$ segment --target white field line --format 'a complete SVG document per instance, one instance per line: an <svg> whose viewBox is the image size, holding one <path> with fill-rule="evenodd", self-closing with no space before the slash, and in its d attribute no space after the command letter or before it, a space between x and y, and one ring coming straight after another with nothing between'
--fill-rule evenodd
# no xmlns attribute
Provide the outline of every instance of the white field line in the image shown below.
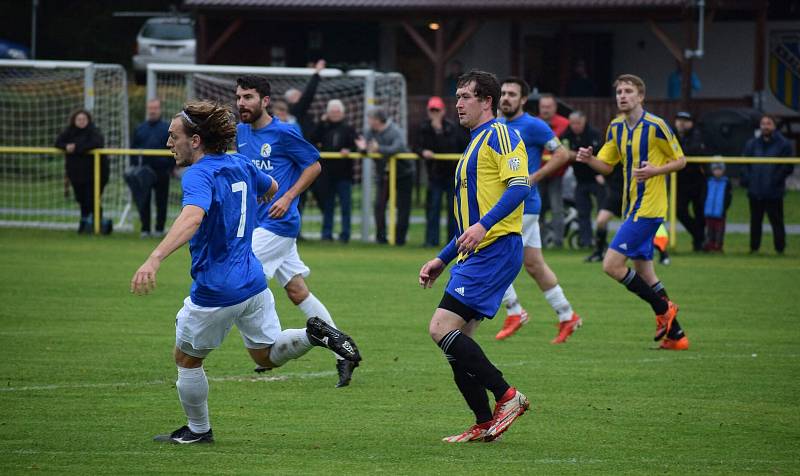
<svg viewBox="0 0 800 476"><path fill-rule="evenodd" d="M173 383L172 379L160 379L151 381L137 382L93 383L57 384L14 387L0 387L0 393L5 392L46 391L69 389L105 388L124 387L142 387L169 384ZM285 373L273 376L269 375L265 376L245 375L213 377L207 377L210 382L268 382L285 381L291 378L297 378L301 379L325 377L336 375L335 371L320 371L318 372L303 372Z"/></svg>
<svg viewBox="0 0 800 476"><path fill-rule="evenodd" d="M41 385L14 387L0 387L0 393L7 392L42 391L69 389L128 387L139 387L152 386L172 383L172 379L160 379L144 382L87 383ZM267 375L247 375L208 377L210 382L268 382L283 381L294 378L304 379L326 377L336 375L335 371L320 371L318 372L294 372L282 373L273 376ZM705 355L697 354L677 354L664 351L663 356L650 358L622 360L616 363L631 363L635 364L663 362L677 362L689 360L721 360L762 358L761 356L746 353ZM542 365L542 361L524 361L504 362L497 362L499 368ZM782 358L798 358L798 354L786 354L778 356ZM774 354L763 354L763 358L779 357ZM418 370L426 370L433 367L427 367L418 368ZM359 374L366 372L370 370L360 370ZM400 371L392 367L391 371ZM581 362L575 362L576 366Z"/></svg>

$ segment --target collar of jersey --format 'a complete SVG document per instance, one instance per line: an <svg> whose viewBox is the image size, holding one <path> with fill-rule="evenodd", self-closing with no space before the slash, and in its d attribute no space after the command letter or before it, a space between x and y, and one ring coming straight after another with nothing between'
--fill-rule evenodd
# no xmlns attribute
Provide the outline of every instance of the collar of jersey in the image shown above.
<svg viewBox="0 0 800 476"><path fill-rule="evenodd" d="M495 123L497 122L497 120L493 118L480 126L477 128L471 131L471 139L473 139L480 133L484 130L490 127Z"/></svg>
<svg viewBox="0 0 800 476"><path fill-rule="evenodd" d="M281 122L277 117L273 117L271 122L267 125L259 129L253 129L251 125L250 128L253 133L254 132L259 132L267 130L275 125L277 125L277 123Z"/></svg>
<svg viewBox="0 0 800 476"><path fill-rule="evenodd" d="M210 159L211 160L220 160L225 158L227 154L225 153L221 153L223 154L207 154L203 156L200 160Z"/></svg>
<svg viewBox="0 0 800 476"><path fill-rule="evenodd" d="M634 131L638 126L644 122L645 116L649 113L645 110L643 110L643 114L637 122L633 127L629 127L627 121L623 116L622 120L627 130L630 132Z"/></svg>

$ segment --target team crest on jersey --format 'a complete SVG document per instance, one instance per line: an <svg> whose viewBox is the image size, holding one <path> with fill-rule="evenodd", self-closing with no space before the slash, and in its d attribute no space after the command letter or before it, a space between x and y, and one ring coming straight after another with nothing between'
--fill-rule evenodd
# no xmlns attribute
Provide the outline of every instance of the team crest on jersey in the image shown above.
<svg viewBox="0 0 800 476"><path fill-rule="evenodd" d="M260 151L260 155L265 158L269 158L271 153L271 147L269 143L264 143L266 144L263 144Z"/></svg>
<svg viewBox="0 0 800 476"><path fill-rule="evenodd" d="M519 158L515 157L508 159L508 165L511 171L518 171L521 165L521 162Z"/></svg>

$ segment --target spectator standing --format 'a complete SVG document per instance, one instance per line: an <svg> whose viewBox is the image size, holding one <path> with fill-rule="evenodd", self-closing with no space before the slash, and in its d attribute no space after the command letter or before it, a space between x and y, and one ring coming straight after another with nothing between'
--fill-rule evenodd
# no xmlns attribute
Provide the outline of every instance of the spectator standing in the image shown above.
<svg viewBox="0 0 800 476"><path fill-rule="evenodd" d="M462 127L445 118L446 111L444 102L439 96L432 96L427 103L428 120L422 122L418 131L419 144L417 148L419 155L424 159L428 178L428 184L426 207L426 228L424 246L440 246L440 220L442 201L444 196L448 219L447 232L447 240L452 239L457 230L453 203L455 195L454 180L457 161L451 160L437 160L432 157L437 153L462 153L467 147L469 138Z"/></svg>
<svg viewBox="0 0 800 476"><path fill-rule="evenodd" d="M137 166L148 167L154 174L155 179L150 187L144 191L141 202L137 203L141 224L141 237L147 237L151 235L151 198L154 190L156 202L156 220L154 236L159 237L163 236L166 220L170 178L175 166L175 159L170 156L141 156L131 158L131 166ZM133 149L165 149L169 136L169 124L162 119L161 102L157 99L147 101L146 112L146 120L135 129L132 145Z"/></svg>
<svg viewBox="0 0 800 476"><path fill-rule="evenodd" d="M376 226L376 242L383 244L387 243L385 212L388 198L388 172L387 163L389 158L396 154L407 151L407 145L403 131L391 120L383 108L374 108L368 112L368 123L369 129L365 138L359 138L355 141L360 152L377 153L381 154L382 158L375 161L376 197L374 210ZM395 244L401 246L405 244L409 221L412 189L415 170L415 162L408 160L397 160L397 175L396 179L397 201L397 220L395 238Z"/></svg>
<svg viewBox="0 0 800 476"><path fill-rule="evenodd" d="M341 231L338 239L344 243L349 242L350 236L352 205L353 160L348 158L341 159L322 159L322 172L315 182L315 186L319 186L319 200L323 215L322 240L332 241L335 203L338 196L341 213ZM320 151L337 152L344 154L348 154L355 149L355 140L357 136L354 128L345 121L345 108L341 100L334 99L327 102L326 113L323 119L317 126L312 136L312 141Z"/></svg>
<svg viewBox="0 0 800 476"><path fill-rule="evenodd" d="M280 120L280 121L288 124L302 134L302 130L297 122L296 118L289 113L289 106L286 100L278 98L269 103L272 115Z"/></svg>
<svg viewBox="0 0 800 476"><path fill-rule="evenodd" d="M703 214L706 192L706 177L703 165L696 163L687 163L685 168L677 172L676 214L679 221L692 237L694 251L699 251L703 249L705 220ZM700 132L694 125L693 117L690 112L682 111L677 113L674 121L675 131L679 142L686 156L702 156L707 155L707 148ZM691 204L692 214L688 213Z"/></svg>
<svg viewBox="0 0 800 476"><path fill-rule="evenodd" d="M542 211L540 215L540 221L544 224L544 217L548 208L551 212L552 218L552 226L554 239L553 246L560 249L563 245L564 227L564 214L562 182L568 164L554 172L540 182L539 187L542 198ZM539 117L550 126L556 136L560 138L566 131L569 125L569 120L557 113L558 104L554 94L541 94L539 100Z"/></svg>
<svg viewBox="0 0 800 476"><path fill-rule="evenodd" d="M55 146L65 151L65 162L66 174L72 186L76 200L80 206L80 221L78 233L92 233L93 225L92 219L94 211L94 160L90 150L104 147L104 139L102 134L92 121L91 113L81 108L70 115L68 126L56 139ZM106 157L101 157L101 162L100 195L109 179L109 165Z"/></svg>
<svg viewBox="0 0 800 476"><path fill-rule="evenodd" d="M712 176L708 178L707 191L704 210L707 233L707 240L704 246L704 251L722 251L723 247L726 219L726 213L731 203L732 198L731 185L725 173L725 163L715 163L711 165Z"/></svg>
<svg viewBox="0 0 800 476"><path fill-rule="evenodd" d="M747 164L743 169L741 180L742 185L747 188L750 207L750 252L758 252L761 242L763 214L766 213L772 228L774 246L777 253L782 254L785 248L785 232L783 208L783 199L785 192L785 180L793 172L793 164ZM765 114L760 118L760 135L748 141L742 154L747 157L788 157L792 155L791 144L777 129L777 121L773 116Z"/></svg>
<svg viewBox="0 0 800 476"><path fill-rule="evenodd" d="M605 198L605 179L586 164L575 161L578 149L582 147L591 147L595 150L599 150L603 143L599 132L588 125L586 115L581 111L576 110L569 115L569 125L560 142L567 148L569 157L572 162L573 171L576 179L575 202L578 213L579 235L579 247L588 247L592 246L592 226L591 219L593 206L592 201L593 196L599 210Z"/></svg>

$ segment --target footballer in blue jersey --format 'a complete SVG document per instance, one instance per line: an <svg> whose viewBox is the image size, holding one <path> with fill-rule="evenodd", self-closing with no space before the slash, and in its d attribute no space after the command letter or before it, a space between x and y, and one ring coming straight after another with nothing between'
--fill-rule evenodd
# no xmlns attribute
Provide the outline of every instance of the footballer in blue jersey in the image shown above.
<svg viewBox="0 0 800 476"><path fill-rule="evenodd" d="M184 197L182 211L162 241L135 273L131 281L131 293L146 294L153 290L161 262L186 242L190 242L192 288L176 318L176 338L174 356L178 369L177 389L188 423L173 432L155 437L155 441L189 444L214 442L208 411L208 381L203 368L203 361L213 349L219 347L233 325L237 327L252 358L259 366L274 368L303 355L315 345L324 346L353 361L361 360L358 351L350 338L316 318L309 319L306 328L281 330L273 299L260 265L251 248L252 231L255 226L258 201L269 201L279 188L273 178L261 172L248 159L236 154L226 154L225 150L236 136L232 113L225 107L209 101L188 102L171 121L167 145L175 156L177 165L189 167L182 179Z"/></svg>
<svg viewBox="0 0 800 476"><path fill-rule="evenodd" d="M288 297L308 318L318 317L335 329L335 324L326 306L309 291L305 279L311 271L300 258L296 243L300 228L300 216L297 206L300 194L307 189L320 174L319 151L304 139L298 130L268 113L271 90L269 82L263 77L250 75L237 78L236 101L241 121L236 130L238 151L247 157L256 167L271 174L281 184L278 192L271 201L260 206L258 212L258 224L253 233L253 251L261 263L268 280L275 277L286 292ZM336 387L342 387L348 385L357 364L337 356L336 366L339 377ZM256 368L259 373L264 369Z"/></svg>
<svg viewBox="0 0 800 476"><path fill-rule="evenodd" d="M540 169L543 150L547 150L552 153L558 150L561 146L560 142L550 127L542 120L527 113L523 112L510 119L502 115L498 121L505 123L509 129L517 133L525 144L529 159L528 166L528 171L531 175ZM533 182L528 198L526 198L524 212L526 214L539 214L541 210L541 200L537 185ZM505 98L507 105L509 100Z"/></svg>
<svg viewBox="0 0 800 476"><path fill-rule="evenodd" d="M500 111L502 116L501 120L524 141L529 157L529 182L531 186L531 192L525 203L523 222L524 266L526 270L535 281L558 318L558 333L551 343L556 344L564 343L583 322L574 311L558 282L557 277L544 260L539 225L539 214L541 210L541 201L536 184L541 180L565 165L568 160L567 152L551 129L544 121L525 112L524 107L528 100L529 87L525 81L519 78L512 77L505 80L501 87ZM513 284L508 287L503 298L507 316L502 329L494 336L499 340L505 339L516 333L528 320L527 313L520 304ZM545 165L541 166L542 153L546 150L552 154L551 158Z"/></svg>

